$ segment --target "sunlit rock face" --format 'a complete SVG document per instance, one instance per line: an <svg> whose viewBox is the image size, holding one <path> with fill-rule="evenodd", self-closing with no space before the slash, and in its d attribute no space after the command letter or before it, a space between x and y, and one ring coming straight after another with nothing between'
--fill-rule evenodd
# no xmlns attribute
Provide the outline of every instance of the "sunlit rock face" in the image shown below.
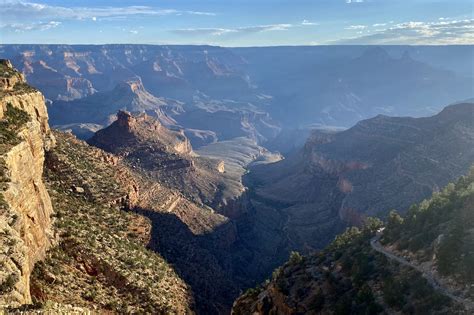
<svg viewBox="0 0 474 315"><path fill-rule="evenodd" d="M47 113L43 95L39 92L27 86L22 75L17 72L8 61L0 60L0 117L12 124L2 129L2 139L0 157L2 164L2 175L3 189L0 194L1 201L0 218L1 229L4 233L0 240L1 247L0 260L3 264L0 270L0 281L3 291L0 295L0 304L16 305L31 303L29 279L34 263L44 257L46 251L53 241L53 236L51 230L51 215L53 211L50 198L42 179L45 156L45 151L54 146L54 138L49 129ZM19 110L28 118L19 125L15 125L16 120L9 111ZM13 128L16 134L15 140L9 141L6 136L6 128Z"/></svg>

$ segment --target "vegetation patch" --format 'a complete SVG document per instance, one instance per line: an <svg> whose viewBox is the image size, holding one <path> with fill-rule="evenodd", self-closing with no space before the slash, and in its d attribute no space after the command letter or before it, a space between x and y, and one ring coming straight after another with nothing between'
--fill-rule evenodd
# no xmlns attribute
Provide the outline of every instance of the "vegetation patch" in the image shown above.
<svg viewBox="0 0 474 315"><path fill-rule="evenodd" d="M51 302L86 307L98 312L172 314L183 313L192 304L187 293L187 287L162 257L146 248L146 244L130 229L131 222L142 219L138 214L121 210L119 205L114 205L112 201L119 199L127 193L115 179L114 174L117 170L100 158L100 151L63 133L55 133L58 145L47 154L45 175L45 179L55 210L55 228L59 236L59 244L50 250L45 261L36 264L32 276L32 295L36 302L43 305ZM84 191L72 188L83 187Z"/></svg>
<svg viewBox="0 0 474 315"><path fill-rule="evenodd" d="M5 294L10 292L13 290L14 286L18 281L18 275L14 274L11 274L7 276L7 278L1 283L0 284L0 294Z"/></svg>
<svg viewBox="0 0 474 315"><path fill-rule="evenodd" d="M390 214L383 241L386 245L393 245L396 249L409 253L421 262L428 262L434 259L438 271L441 275L453 277L459 283L466 285L474 284L474 229L474 166L469 174L460 178L457 182L448 184L442 191L433 194L431 198L411 207L403 220L395 211ZM474 298L474 292L470 292L470 296Z"/></svg>
<svg viewBox="0 0 474 315"><path fill-rule="evenodd" d="M288 262L273 273L272 280L255 289L249 290L239 298L233 309L235 314L248 314L257 309L266 308L270 313L279 307L287 308L296 314L310 313L353 314L374 314L398 312L410 314L444 314L447 309L454 310L457 306L452 305L451 300L435 291L417 271L389 261L386 257L372 250L369 242L383 223L377 219L369 218L363 228L350 227L338 237L324 250L317 254L303 257L293 253ZM276 306L277 300L284 301L284 306ZM266 298L270 293L272 303Z"/></svg>
<svg viewBox="0 0 474 315"><path fill-rule="evenodd" d="M18 135L18 133L21 129L31 118L28 113L20 109L15 107L11 104L7 102L6 111L4 117L0 121L0 152L7 152L8 148L18 144L21 140Z"/></svg>

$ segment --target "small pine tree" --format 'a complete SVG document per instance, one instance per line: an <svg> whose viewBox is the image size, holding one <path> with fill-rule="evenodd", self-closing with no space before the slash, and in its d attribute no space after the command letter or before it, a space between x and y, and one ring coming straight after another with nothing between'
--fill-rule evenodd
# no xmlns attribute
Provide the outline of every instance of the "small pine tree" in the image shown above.
<svg viewBox="0 0 474 315"><path fill-rule="evenodd" d="M300 253L296 251L292 251L290 254L289 262L291 265L295 265L300 263L303 259L303 258Z"/></svg>

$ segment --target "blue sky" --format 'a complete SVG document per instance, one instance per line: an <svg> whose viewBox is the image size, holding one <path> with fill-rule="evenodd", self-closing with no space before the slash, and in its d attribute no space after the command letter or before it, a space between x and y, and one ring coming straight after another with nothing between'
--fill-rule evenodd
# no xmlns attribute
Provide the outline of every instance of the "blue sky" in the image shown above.
<svg viewBox="0 0 474 315"><path fill-rule="evenodd" d="M127 43L165 44L206 44L226 46L314 45L326 44L474 44L473 0L268 0L169 0L165 1L127 0L62 0L36 1L0 0L0 43L55 43L78 44Z"/></svg>

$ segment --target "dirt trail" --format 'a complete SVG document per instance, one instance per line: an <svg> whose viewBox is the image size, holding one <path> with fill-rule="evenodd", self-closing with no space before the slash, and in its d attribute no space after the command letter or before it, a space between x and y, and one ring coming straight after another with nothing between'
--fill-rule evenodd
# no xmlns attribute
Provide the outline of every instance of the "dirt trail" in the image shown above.
<svg viewBox="0 0 474 315"><path fill-rule="evenodd" d="M450 288L447 288L438 282L436 278L432 273L428 272L419 266L412 263L401 257L395 255L384 248L379 241L382 235L377 235L371 239L370 242L371 247L376 251L384 255L389 259L394 260L403 265L414 269L421 273L422 275L435 290L437 290L444 295L461 304L465 307L466 311L474 311L474 303L469 300L456 295Z"/></svg>

